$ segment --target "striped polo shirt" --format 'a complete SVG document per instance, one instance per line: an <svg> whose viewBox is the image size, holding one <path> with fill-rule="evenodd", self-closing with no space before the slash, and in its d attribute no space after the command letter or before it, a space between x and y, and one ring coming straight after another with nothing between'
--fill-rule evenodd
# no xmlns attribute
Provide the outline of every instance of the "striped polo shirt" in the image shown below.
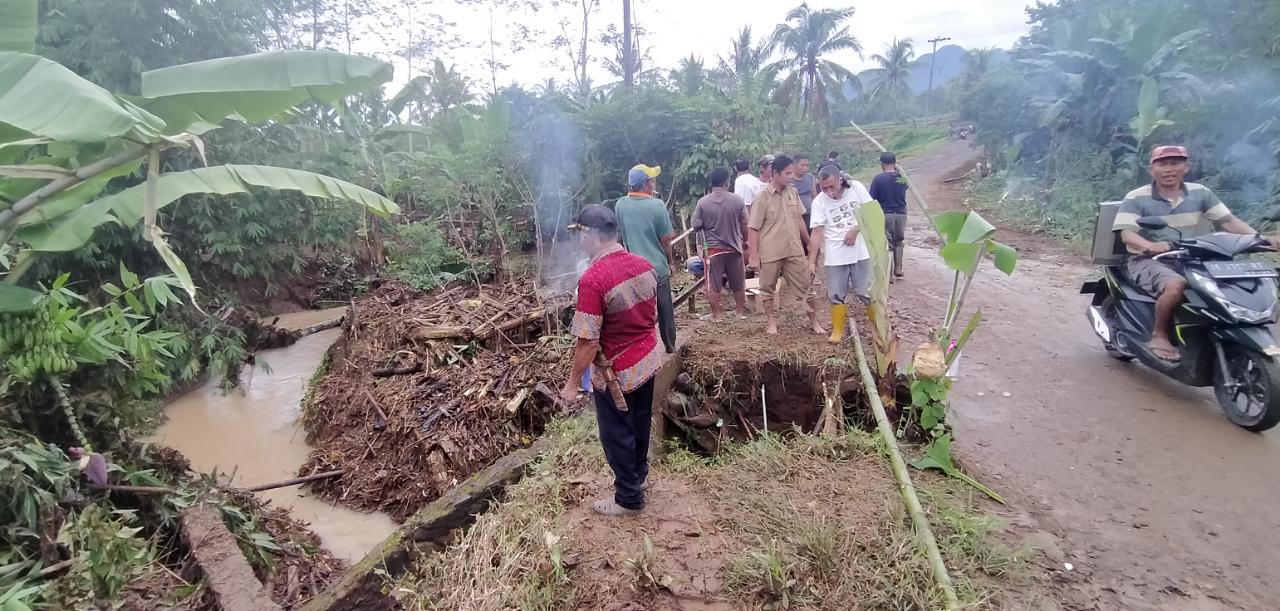
<svg viewBox="0 0 1280 611"><path fill-rule="evenodd" d="M1113 231L1132 230L1148 241L1169 241L1177 238L1178 233L1174 229L1180 230L1185 238L1208 233L1209 222L1218 223L1232 214L1211 189L1196 183L1184 183L1181 197L1172 202L1160 195L1152 183L1127 193L1115 217ZM1168 223L1169 229L1154 231L1138 227L1137 220L1143 217L1159 217ZM1130 254L1143 254L1129 246Z"/></svg>

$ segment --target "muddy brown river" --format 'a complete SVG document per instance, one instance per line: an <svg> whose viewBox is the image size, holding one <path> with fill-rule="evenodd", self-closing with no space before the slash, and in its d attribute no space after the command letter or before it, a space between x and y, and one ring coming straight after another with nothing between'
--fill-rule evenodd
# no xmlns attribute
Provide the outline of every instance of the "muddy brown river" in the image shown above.
<svg viewBox="0 0 1280 611"><path fill-rule="evenodd" d="M167 419L152 439L181 451L196 469L205 472L216 470L242 488L293 478L310 453L299 419L301 402L308 382L322 361L327 348L339 337L340 329L331 329L302 338L291 347L258 353L259 368L242 376L246 388L223 394L214 379L175 400L164 409ZM328 551L352 564L394 531L397 525L386 514L360 512L336 506L305 493L297 486L256 493L261 498L288 509L294 518L308 523ZM281 315L280 327L301 328L343 316L344 308Z"/></svg>

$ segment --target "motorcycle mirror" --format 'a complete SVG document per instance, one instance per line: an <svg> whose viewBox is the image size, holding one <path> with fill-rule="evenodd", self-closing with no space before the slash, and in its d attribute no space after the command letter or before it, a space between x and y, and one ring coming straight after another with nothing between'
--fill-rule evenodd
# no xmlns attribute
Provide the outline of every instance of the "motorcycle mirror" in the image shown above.
<svg viewBox="0 0 1280 611"><path fill-rule="evenodd" d="M1140 217L1136 222L1139 227L1150 230L1160 230L1168 227L1168 223L1164 220L1158 217Z"/></svg>

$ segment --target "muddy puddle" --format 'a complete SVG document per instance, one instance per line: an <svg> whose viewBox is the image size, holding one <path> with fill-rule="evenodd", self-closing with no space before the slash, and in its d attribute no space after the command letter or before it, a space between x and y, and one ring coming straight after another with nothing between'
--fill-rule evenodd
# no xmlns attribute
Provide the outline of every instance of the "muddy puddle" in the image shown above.
<svg viewBox="0 0 1280 611"><path fill-rule="evenodd" d="M307 461L310 451L299 421L301 402L308 382L331 344L340 336L341 329L331 329L302 338L295 345L258 354L259 368L243 375L246 389L223 394L215 379L171 402L164 410L167 418L152 439L181 451L198 471L234 475L234 485L245 487L286 480L297 475L298 468ZM289 509L294 518L308 523L330 553L349 562L355 562L394 531L397 525L386 514L361 512L338 507L303 492L298 486L257 493L262 498ZM278 325L288 328L302 328L341 316L346 308L281 315Z"/></svg>

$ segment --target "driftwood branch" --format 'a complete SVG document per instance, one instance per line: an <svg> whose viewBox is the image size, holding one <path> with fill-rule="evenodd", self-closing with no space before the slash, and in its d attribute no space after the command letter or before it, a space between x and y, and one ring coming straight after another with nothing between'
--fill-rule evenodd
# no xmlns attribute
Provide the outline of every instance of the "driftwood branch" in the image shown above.
<svg viewBox="0 0 1280 611"><path fill-rule="evenodd" d="M304 337L316 333L330 329L336 328L341 326L345 320L344 316L294 331L298 338Z"/></svg>
<svg viewBox="0 0 1280 611"><path fill-rule="evenodd" d="M490 338L499 333L504 333L531 324L542 321L548 313L547 308L540 308L517 318L513 318L496 325L490 322L483 323L474 328L463 326L444 326L440 325L419 327L409 332L409 337L413 340L418 341L451 339L474 340L482 340Z"/></svg>
<svg viewBox="0 0 1280 611"><path fill-rule="evenodd" d="M285 487L303 484L315 481L336 477L344 474L346 470L335 470L311 475L298 477L283 481L255 486L245 489L251 492L260 492Z"/></svg>
<svg viewBox="0 0 1280 611"><path fill-rule="evenodd" d="M140 494L171 494L176 492L174 489L166 487L138 486L129 485L97 484L93 484L89 487L96 490L101 490L109 492L120 492Z"/></svg>

